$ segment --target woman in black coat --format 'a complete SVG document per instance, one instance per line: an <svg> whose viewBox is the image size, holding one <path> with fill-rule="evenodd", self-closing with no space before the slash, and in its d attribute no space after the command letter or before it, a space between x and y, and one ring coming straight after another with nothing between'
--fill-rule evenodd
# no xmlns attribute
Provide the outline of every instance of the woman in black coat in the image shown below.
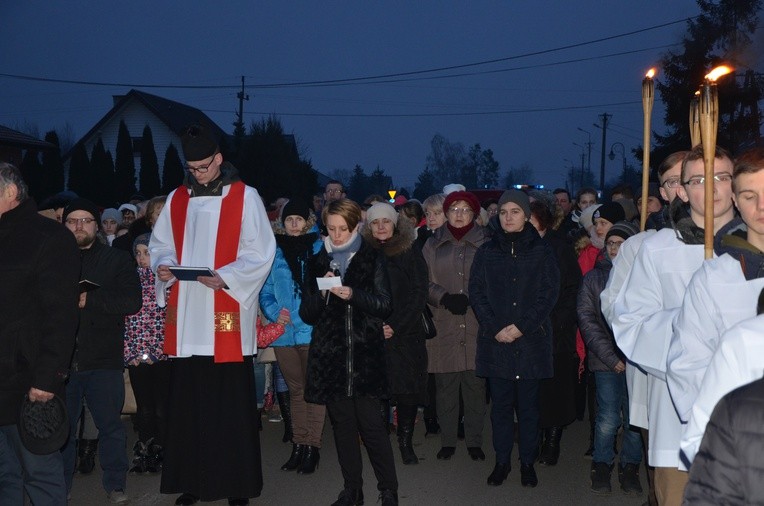
<svg viewBox="0 0 764 506"><path fill-rule="evenodd" d="M427 399L427 353L422 318L429 286L426 264L420 250L414 246L415 236L412 223L404 217L399 220L395 209L387 203L375 203L367 212L367 225L363 230L364 239L373 247L382 251L386 257L392 292L393 312L385 321L384 327L386 359L391 399L397 406L397 436L402 459L405 465L418 464L418 459L412 447L412 437L418 405L425 404Z"/></svg>
<svg viewBox="0 0 764 506"><path fill-rule="evenodd" d="M576 351L576 337L577 321L576 304L578 290L581 284L582 276L573 247L560 233L552 228L554 217L548 206L540 201L530 203L531 215L530 221L541 237L552 245L560 272L560 292L551 314L553 342L553 362L554 374L552 378L542 380L540 387L540 427L543 431L543 442L539 459L541 465L555 465L559 457L561 436L564 427L573 421L576 415L575 394L579 361Z"/></svg>
<svg viewBox="0 0 764 506"><path fill-rule="evenodd" d="M531 215L528 195L518 190L508 190L499 198L499 231L478 250L473 262L469 287L471 303L480 324L477 343L476 375L487 378L492 400L491 417L496 464L487 481L489 485L501 485L508 475L513 444L513 418L517 414L522 486L536 487L538 481L533 465L538 453L539 406L539 380L552 377L552 330L549 316L557 299L559 290L559 271L554 253L548 242L543 240L528 221Z"/></svg>
<svg viewBox="0 0 764 506"><path fill-rule="evenodd" d="M328 234L323 247L313 262L311 278L341 276L341 286L334 286L323 293L318 291L316 283L303 296L300 312L302 320L314 327L308 359L305 397L308 402L325 404L332 424L339 461L344 480L344 488L334 506L363 504L362 479L362 462L358 437L360 433L376 475L383 505L397 505L397 480L392 451L385 423L379 415L380 399L388 397L383 328L383 321L390 315L392 306L388 275L384 255L364 241L359 233L361 208L347 198L328 203L321 212Z"/></svg>

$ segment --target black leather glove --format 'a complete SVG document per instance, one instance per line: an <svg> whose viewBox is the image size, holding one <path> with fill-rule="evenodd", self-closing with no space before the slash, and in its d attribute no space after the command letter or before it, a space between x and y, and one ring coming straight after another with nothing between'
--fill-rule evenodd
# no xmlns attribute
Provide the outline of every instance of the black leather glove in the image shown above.
<svg viewBox="0 0 764 506"><path fill-rule="evenodd" d="M455 315L462 315L466 314L469 304L469 300L466 294L453 294L447 293L440 299L440 304L450 312Z"/></svg>

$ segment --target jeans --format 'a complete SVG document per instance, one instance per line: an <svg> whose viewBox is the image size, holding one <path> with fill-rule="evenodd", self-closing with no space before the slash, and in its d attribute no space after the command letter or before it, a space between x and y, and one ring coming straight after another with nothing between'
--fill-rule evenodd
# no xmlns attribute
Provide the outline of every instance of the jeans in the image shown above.
<svg viewBox="0 0 764 506"><path fill-rule="evenodd" d="M5 505L19 506L23 504L25 490L34 506L55 505L66 505L67 491L63 473L63 463L61 453L57 451L47 455L35 455L28 451L21 442L16 425L0 426L0 504Z"/></svg>
<svg viewBox="0 0 764 506"><path fill-rule="evenodd" d="M595 372L596 389L598 408L595 425L593 461L605 463L609 465L613 463L615 456L613 448L619 426L623 425L622 448L620 454L620 465L633 464L640 464L642 457L642 443L640 433L630 428L629 419L629 405L625 374L613 372Z"/></svg>
<svg viewBox="0 0 764 506"><path fill-rule="evenodd" d="M514 416L516 412L518 422L518 443L520 460L523 465L533 464L538 455L539 431L539 394L540 380L533 379L523 380L513 380L490 377L488 382L491 398L491 420L493 432L493 444L496 455L496 462L502 464L510 463L511 453L514 442Z"/></svg>
<svg viewBox="0 0 764 506"><path fill-rule="evenodd" d="M71 430L69 439L62 451L64 460L64 474L68 490L71 490L76 460L76 437L77 421L84 396L91 412L99 435L98 455L103 472L102 482L104 489L108 492L119 489L125 490L128 462L126 448L126 435L125 428L121 420L121 410L124 403L124 382L122 370L91 370L72 373L66 387L66 401Z"/></svg>

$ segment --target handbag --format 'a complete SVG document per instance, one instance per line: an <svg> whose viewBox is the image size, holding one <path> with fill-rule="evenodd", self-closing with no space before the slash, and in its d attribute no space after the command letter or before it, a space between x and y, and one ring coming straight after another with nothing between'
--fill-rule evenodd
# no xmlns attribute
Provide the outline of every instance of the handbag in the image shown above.
<svg viewBox="0 0 764 506"><path fill-rule="evenodd" d="M425 339L431 339L437 336L437 330L432 319L432 313L429 307L425 306L421 316L423 329L425 335Z"/></svg>

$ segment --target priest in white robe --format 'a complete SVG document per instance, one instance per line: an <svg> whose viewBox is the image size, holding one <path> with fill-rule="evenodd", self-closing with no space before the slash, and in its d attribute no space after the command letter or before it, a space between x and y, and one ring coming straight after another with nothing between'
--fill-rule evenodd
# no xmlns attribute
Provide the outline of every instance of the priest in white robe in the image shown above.
<svg viewBox="0 0 764 506"><path fill-rule="evenodd" d="M248 499L259 496L262 484L254 363L256 351L256 322L259 292L269 273L275 253L275 240L261 199L255 189L243 185L234 166L224 161L213 133L207 127L196 125L187 129L182 139L188 172L183 185L170 194L153 230L150 245L152 267L157 273L157 300L160 305L168 305L164 351L171 357L172 371L165 458L161 487L162 493L181 494L175 503L181 505L227 498L231 505L248 504ZM180 282L170 270L175 266L209 268L212 274ZM165 297L165 288L170 288L169 297Z"/></svg>

